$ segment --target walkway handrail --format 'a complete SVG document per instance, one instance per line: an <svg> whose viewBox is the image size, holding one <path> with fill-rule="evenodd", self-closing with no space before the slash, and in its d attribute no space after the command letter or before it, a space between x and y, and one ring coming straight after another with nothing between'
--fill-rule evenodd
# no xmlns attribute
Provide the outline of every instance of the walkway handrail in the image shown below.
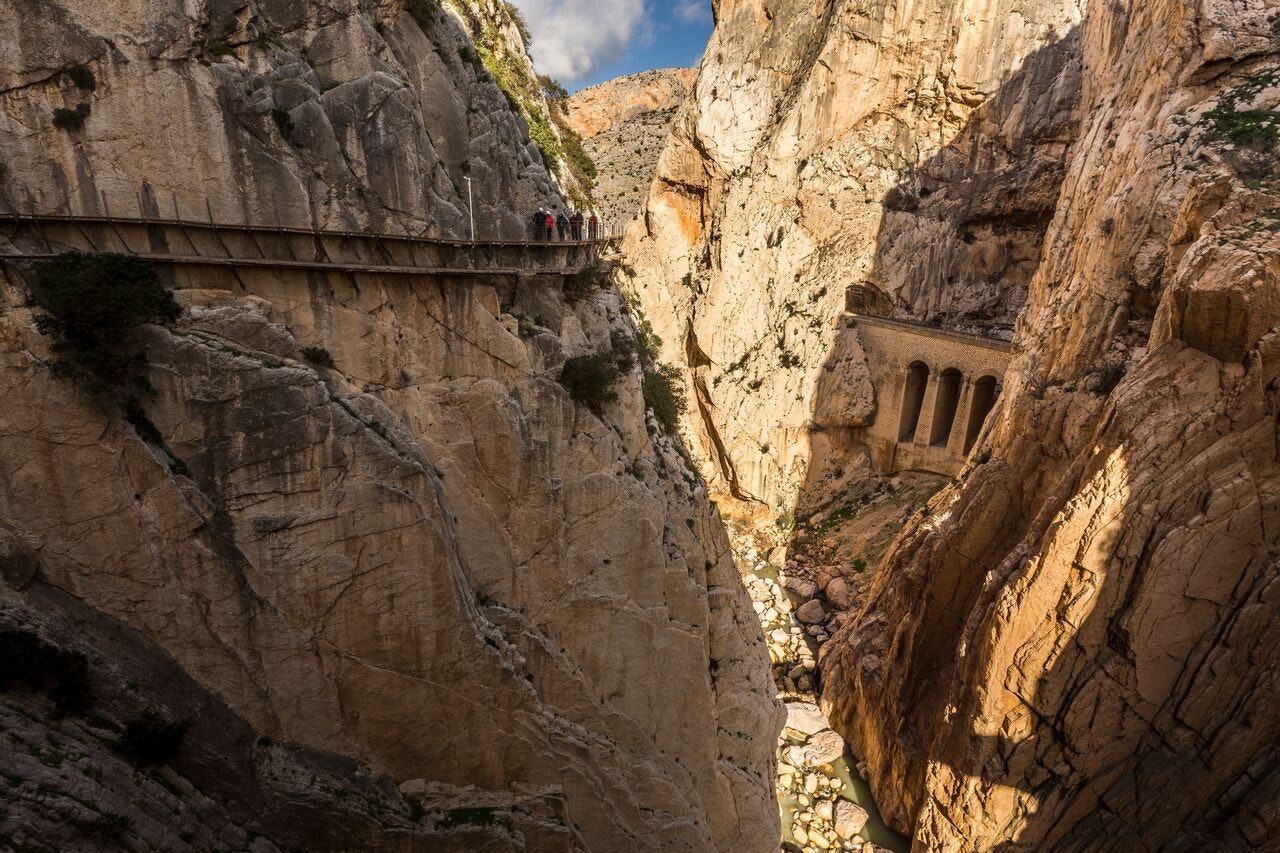
<svg viewBox="0 0 1280 853"><path fill-rule="evenodd" d="M856 322L865 322L892 328L899 328L956 340L1006 352L1011 352L1013 348L1012 342L997 338L941 328L914 320L881 317L846 311L844 316Z"/></svg>
<svg viewBox="0 0 1280 853"><path fill-rule="evenodd" d="M209 221L139 217L119 217L106 215L54 214L32 214L0 211L0 222L59 223L78 224L82 223L112 225L148 225L196 229L210 231L237 231L246 233L287 234L303 236L339 238L359 238L442 246L453 248L478 247L598 246L619 242L623 234L613 234L593 239L571 240L470 240L463 238L432 237L421 235L275 226L252 225L245 223L217 223Z"/></svg>

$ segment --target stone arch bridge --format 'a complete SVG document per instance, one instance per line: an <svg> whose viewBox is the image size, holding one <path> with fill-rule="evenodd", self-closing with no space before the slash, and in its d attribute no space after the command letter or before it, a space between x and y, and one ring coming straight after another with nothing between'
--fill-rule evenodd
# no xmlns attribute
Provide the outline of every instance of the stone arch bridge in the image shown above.
<svg viewBox="0 0 1280 853"><path fill-rule="evenodd" d="M879 473L922 471L951 476L959 473L999 401L1004 378L1011 356L1012 344L999 339L947 330L913 322L847 312L845 323L858 331L878 404L874 423L863 429L861 437L869 449L873 465Z"/></svg>

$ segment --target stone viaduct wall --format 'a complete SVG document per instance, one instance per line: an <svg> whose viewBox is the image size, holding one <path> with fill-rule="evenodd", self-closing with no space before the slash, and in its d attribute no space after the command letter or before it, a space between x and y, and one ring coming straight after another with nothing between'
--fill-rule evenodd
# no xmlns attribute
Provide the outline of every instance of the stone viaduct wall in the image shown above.
<svg viewBox="0 0 1280 853"><path fill-rule="evenodd" d="M845 322L856 329L866 355L877 402L877 412L874 422L860 436L870 450L873 465L878 472L923 471L952 476L958 474L997 404L1012 348L1006 341L930 327L910 322L850 313Z"/></svg>

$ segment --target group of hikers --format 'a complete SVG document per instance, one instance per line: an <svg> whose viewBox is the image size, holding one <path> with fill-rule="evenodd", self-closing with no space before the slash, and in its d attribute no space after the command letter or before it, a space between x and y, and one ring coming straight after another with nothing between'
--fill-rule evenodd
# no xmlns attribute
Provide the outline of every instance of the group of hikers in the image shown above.
<svg viewBox="0 0 1280 853"><path fill-rule="evenodd" d="M532 220L534 239L549 241L556 239L557 234L560 241L568 240L579 241L584 240L584 227L587 240L595 240L600 238L600 222L596 214L592 213L589 218L584 218L583 214L575 211L568 215L561 211L557 216L552 210L540 208L533 215Z"/></svg>

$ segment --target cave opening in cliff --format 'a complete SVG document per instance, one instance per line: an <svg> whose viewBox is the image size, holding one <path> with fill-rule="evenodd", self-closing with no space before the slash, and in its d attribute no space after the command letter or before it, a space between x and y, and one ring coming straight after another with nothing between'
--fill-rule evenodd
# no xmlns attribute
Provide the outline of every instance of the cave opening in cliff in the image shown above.
<svg viewBox="0 0 1280 853"><path fill-rule="evenodd" d="M968 454L972 449L988 416L994 407L1000 391L998 380L992 376L984 376L974 383L969 417L967 426L964 453Z"/></svg>
<svg viewBox="0 0 1280 853"><path fill-rule="evenodd" d="M928 366L922 362L917 361L909 364L901 410L899 441L906 444L914 441L922 410L930 372Z"/></svg>
<svg viewBox="0 0 1280 853"><path fill-rule="evenodd" d="M961 372L953 367L940 373L937 390L931 429L930 446L944 448L948 445L958 408L962 381Z"/></svg>

